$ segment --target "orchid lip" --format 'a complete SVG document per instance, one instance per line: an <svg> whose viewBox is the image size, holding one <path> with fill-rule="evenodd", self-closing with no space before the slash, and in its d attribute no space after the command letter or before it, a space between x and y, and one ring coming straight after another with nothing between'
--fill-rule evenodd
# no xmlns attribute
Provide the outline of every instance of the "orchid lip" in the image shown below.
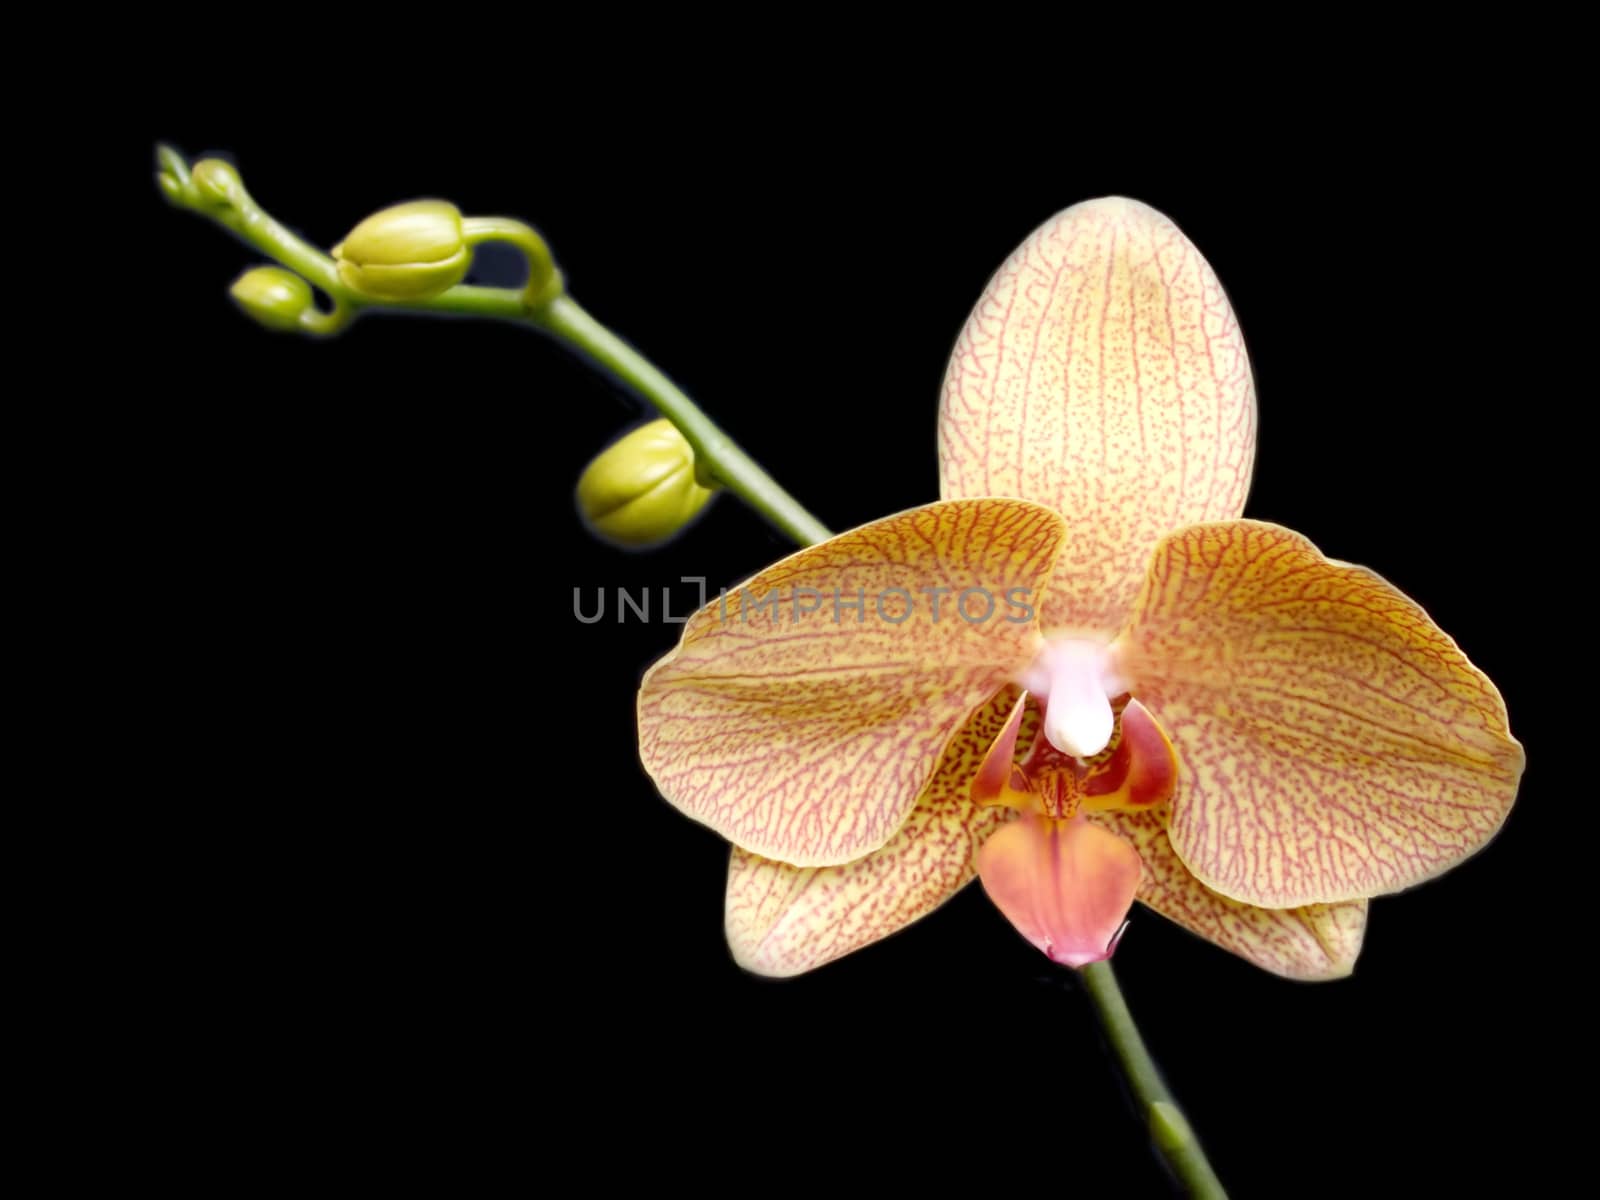
<svg viewBox="0 0 1600 1200"><path fill-rule="evenodd" d="M1073 637L1051 639L1031 665L1022 674L1018 682L1038 698L1044 709L1043 731L1050 744L1063 753L1083 760L1103 751L1111 740L1115 725L1111 700L1128 690L1112 664L1111 647L1103 642Z"/></svg>
<svg viewBox="0 0 1600 1200"><path fill-rule="evenodd" d="M978 874L985 892L1016 929L1054 962L1076 968L1110 957L1123 930L1143 873L1140 855L1126 839L1080 816L1063 820L1028 813L994 831L977 854Z"/></svg>

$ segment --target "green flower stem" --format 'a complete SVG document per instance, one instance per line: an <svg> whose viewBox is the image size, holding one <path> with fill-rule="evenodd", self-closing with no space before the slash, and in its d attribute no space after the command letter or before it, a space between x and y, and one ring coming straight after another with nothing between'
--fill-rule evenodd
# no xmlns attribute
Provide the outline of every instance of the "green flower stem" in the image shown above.
<svg viewBox="0 0 1600 1200"><path fill-rule="evenodd" d="M708 465L714 481L726 487L799 544L812 544L830 538L831 532L797 502L661 372L569 297L560 297L529 314L528 319L561 342L582 351L643 395L677 426L695 451L697 465Z"/></svg>
<svg viewBox="0 0 1600 1200"><path fill-rule="evenodd" d="M566 294L529 309L518 290L458 286L432 299L385 306L416 311L444 312L502 319L531 325L605 368L647 400L679 429L695 452L697 472L704 482L727 488L794 541L806 546L828 539L832 533L754 461L683 392L667 376Z"/></svg>
<svg viewBox="0 0 1600 1200"><path fill-rule="evenodd" d="M564 292L564 282L544 239L528 225L515 219L491 217L467 217L462 220L463 239L470 246L493 240L505 241L519 248L526 257L529 269L528 281L523 292L523 303L530 308L535 308L547 303Z"/></svg>
<svg viewBox="0 0 1600 1200"><path fill-rule="evenodd" d="M428 299L390 302L356 294L342 282L332 258L282 226L255 203L230 165L213 162L197 165L195 172L169 147L158 147L158 183L170 202L217 222L256 249L306 279L331 297L334 312L304 322L309 332L330 334L364 311L380 309L465 315L529 324L606 368L644 397L677 426L695 451L697 473L705 483L723 486L766 517L779 530L803 545L824 540L832 535L710 419L656 367L566 295L551 295L550 280L559 291L560 277L541 238L522 223L498 218L468 218L462 223L469 240L503 239L519 246L529 258L530 286L524 290L457 286Z"/></svg>
<svg viewBox="0 0 1600 1200"><path fill-rule="evenodd" d="M230 166L222 174L234 183L225 196L209 192L197 184L184 160L169 147L160 146L157 152L161 169L157 177L163 191L175 206L188 208L219 223L244 241L298 274L337 300L349 302L352 298L339 279L332 259L279 224L253 201Z"/></svg>
<svg viewBox="0 0 1600 1200"><path fill-rule="evenodd" d="M1193 1197L1225 1199L1226 1194L1185 1115L1168 1090L1133 1019L1108 959L1082 968L1081 977L1136 1100L1143 1108L1152 1139L1174 1174Z"/></svg>

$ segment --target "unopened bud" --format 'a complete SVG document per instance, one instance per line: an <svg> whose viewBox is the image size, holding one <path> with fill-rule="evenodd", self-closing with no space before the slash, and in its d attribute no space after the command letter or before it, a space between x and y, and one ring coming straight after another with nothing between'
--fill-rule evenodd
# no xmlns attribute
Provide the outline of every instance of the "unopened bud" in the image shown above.
<svg viewBox="0 0 1600 1200"><path fill-rule="evenodd" d="M465 278L471 256L463 236L461 214L451 203L437 200L419 200L384 209L360 222L333 252L341 280L355 292L378 299L395 300L425 299L447 290Z"/></svg>
<svg viewBox="0 0 1600 1200"><path fill-rule="evenodd" d="M196 163L191 169L190 176L192 182L202 195L214 204L235 204L244 189L237 169L232 164L220 159L208 158Z"/></svg>
<svg viewBox="0 0 1600 1200"><path fill-rule="evenodd" d="M304 279L289 271L274 267L258 267L245 272L231 287L230 294L243 311L263 326L276 331L292 331L300 328L301 315L313 306L312 290Z"/></svg>
<svg viewBox="0 0 1600 1200"><path fill-rule="evenodd" d="M662 418L625 435L596 457L583 472L576 489L579 507L589 528L607 542L628 547L644 547L662 543L691 523L714 493L696 479L694 453L688 442L670 421Z"/></svg>

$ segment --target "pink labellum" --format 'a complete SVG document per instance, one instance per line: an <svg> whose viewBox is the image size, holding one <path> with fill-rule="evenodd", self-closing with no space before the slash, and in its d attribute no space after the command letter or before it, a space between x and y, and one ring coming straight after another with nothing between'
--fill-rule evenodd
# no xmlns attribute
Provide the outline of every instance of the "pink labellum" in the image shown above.
<svg viewBox="0 0 1600 1200"><path fill-rule="evenodd" d="M1136 850L1125 840L1080 816L1062 821L1027 813L992 834L978 854L978 873L989 898L1024 936L1054 961L1077 968L1110 957L1141 880L1141 860Z"/></svg>

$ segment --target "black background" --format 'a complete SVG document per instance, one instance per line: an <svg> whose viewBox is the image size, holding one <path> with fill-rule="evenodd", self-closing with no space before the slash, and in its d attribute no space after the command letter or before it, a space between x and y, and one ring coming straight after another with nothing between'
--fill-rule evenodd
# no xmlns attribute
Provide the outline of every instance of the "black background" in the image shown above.
<svg viewBox="0 0 1600 1200"><path fill-rule="evenodd" d="M105 427L131 449L118 518L143 561L138 591L162 620L155 664L182 734L157 838L170 851L142 882L131 993L150 1001L161 1074L192 1100L187 1117L236 1169L291 1172L307 1152L333 1152L347 1178L428 1177L464 1188L580 1168L594 1178L731 1189L764 1178L849 1191L870 1177L907 1190L977 1171L994 1187L1163 1196L1166 1186L1070 974L1050 968L972 888L905 933L795 982L764 982L733 967L720 932L726 845L661 802L637 766L632 704L640 673L676 640L675 626L575 620L572 591L672 585L679 613L694 594L681 575L731 584L791 548L730 497L666 551L628 556L591 542L576 520L570 490L587 459L646 412L639 402L529 330L463 321L371 317L325 344L265 333L232 309L225 287L256 255L194 216L165 208L152 184L136 205L159 263L130 308L139 373L160 383ZM1173 138L1061 135L1028 120L947 124L896 102L833 117L807 107L749 109L715 90L610 118L485 122L400 100L347 121L284 127L180 96L129 123L118 170L148 180L152 143L228 153L263 206L325 247L372 209L423 194L531 220L547 235L579 300L661 366L830 527L841 529L936 498L935 412L945 357L990 273L1035 226L1068 203L1117 191L1172 216L1216 268L1246 332L1260 397L1260 442L1247 515L1300 529L1330 555L1369 564L1422 604L1499 685L1532 764L1507 827L1484 852L1435 883L1376 903L1355 976L1319 986L1281 982L1139 909L1115 960L1132 1007L1222 1177L1238 1195L1446 1194L1543 1172L1546 1000L1521 973L1563 933L1545 898L1568 795L1550 796L1537 664L1526 648L1542 610L1542 431L1521 416L1542 400L1529 368L1545 301L1521 264L1562 206L1540 199L1539 163L1485 123L1445 131L1430 112Z"/></svg>

